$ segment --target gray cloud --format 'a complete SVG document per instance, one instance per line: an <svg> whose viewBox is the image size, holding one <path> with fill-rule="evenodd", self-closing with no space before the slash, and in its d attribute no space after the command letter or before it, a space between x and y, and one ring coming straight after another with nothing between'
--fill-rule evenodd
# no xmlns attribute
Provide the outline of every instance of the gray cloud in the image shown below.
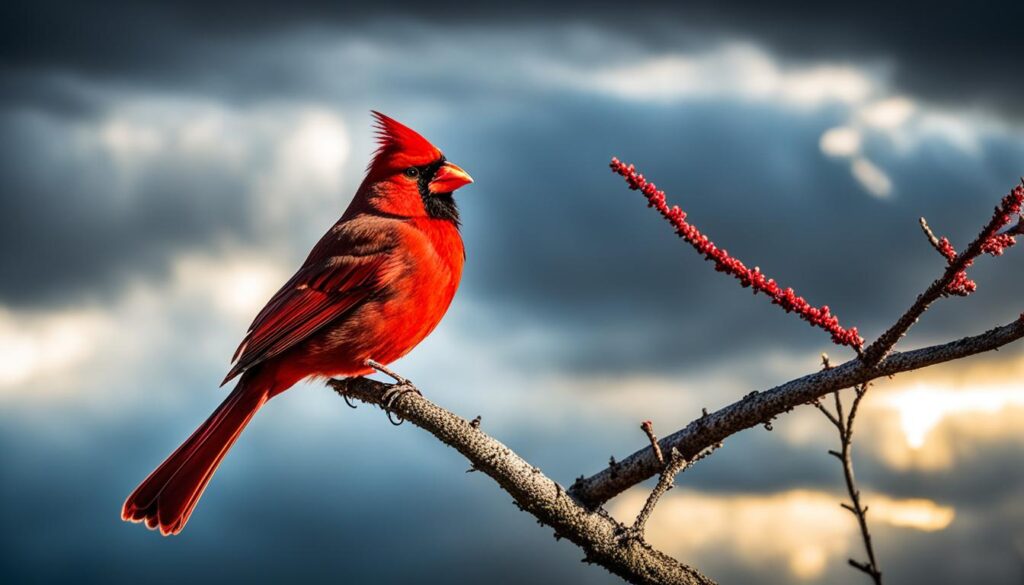
<svg viewBox="0 0 1024 585"><path fill-rule="evenodd" d="M564 359L582 369L646 369L661 364L698 363L723 351L745 351L771 342L809 349L828 345L828 337L755 298L703 261L603 165L612 153L636 164L690 214L691 221L749 265L757 265L816 304L829 304L848 326L859 325L866 336L879 333L942 269L942 262L925 243L915 224L922 214L962 246L989 217L992 206L1014 182L1013 156L995 155L981 168L961 153L940 149L902 156L884 151L879 163L892 171L899 193L891 202L867 198L843 166L823 158L817 148L819 134L834 123L828 115L809 116L763 107L707 102L678 107L632 106L593 100L561 109L542 125L507 117L501 128L489 127L466 141L490 140L503 157L468 161L487 193L467 195L467 225L472 239L474 224L488 231L471 249L468 290L520 307L518 317L577 331ZM977 298L945 302L956 310L938 309L920 331L923 339L966 332L1013 316L1012 301L1022 273L1013 269L1019 259L1010 257L980 260L976 273L981 289ZM982 160L991 152L1022 152L1019 144L998 141L986 145Z"/></svg>
<svg viewBox="0 0 1024 585"><path fill-rule="evenodd" d="M876 2L823 5L797 1L767 5L717 2L657 3L628 8L616 3L556 4L536 2L468 7L444 2L425 4L402 2L368 5L345 5L317 0L306 0L284 4L272 2L108 2L102 7L81 4L11 5L3 8L0 53L6 72L32 70L69 71L95 77L147 83L189 79L213 84L226 55L240 61L276 37L301 32L322 38L346 36L370 23L392 44L401 45L408 35L394 25L419 21L460 35L470 26L535 26L541 21L553 30L583 24L629 36L657 50L684 47L716 35L755 39L790 59L870 61L891 66L896 84L905 91L953 106L971 105L996 108L1020 120L1022 81L1014 73L1024 42L1012 32L1012 23L1021 22L1024 12L1017 2L988 3L984 9Z"/></svg>
<svg viewBox="0 0 1024 585"><path fill-rule="evenodd" d="M118 184L123 178L109 152L99 149L75 148L75 129L44 116L0 116L3 138L0 147L0 175L5 196L0 200L0 262L5 266L5 276L0 283L0 299L16 306L49 304L111 291L124 284L125 278L134 275L154 276L165 272L172 252L209 245L222 232L251 236L246 207L248 186L239 177L216 165L203 165L201 160L164 157L158 165L142 167L129 194Z"/></svg>

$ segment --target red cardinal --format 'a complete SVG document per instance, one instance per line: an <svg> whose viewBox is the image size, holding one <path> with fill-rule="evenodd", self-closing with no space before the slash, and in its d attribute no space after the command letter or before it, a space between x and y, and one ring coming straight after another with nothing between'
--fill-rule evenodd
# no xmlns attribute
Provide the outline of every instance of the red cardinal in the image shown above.
<svg viewBox="0 0 1024 585"><path fill-rule="evenodd" d="M350 377L371 373L367 359L387 364L405 355L435 328L450 305L461 278L464 254L453 191L473 181L465 171L447 161L440 151L415 131L376 111L380 145L355 196L340 220L320 239L296 274L276 293L256 317L235 353L234 362L223 383L241 375L236 387L212 415L129 496L122 509L123 520L145 523L165 535L180 533L221 460L255 413L270 399L307 377Z"/></svg>

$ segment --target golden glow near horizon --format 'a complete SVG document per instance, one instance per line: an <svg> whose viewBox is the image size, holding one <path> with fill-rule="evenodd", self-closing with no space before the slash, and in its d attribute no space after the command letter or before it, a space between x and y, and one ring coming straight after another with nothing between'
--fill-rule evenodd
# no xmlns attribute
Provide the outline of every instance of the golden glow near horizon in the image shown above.
<svg viewBox="0 0 1024 585"><path fill-rule="evenodd" d="M931 471L951 469L959 462L995 445L1024 447L1024 357L1016 357L1011 351L971 359L961 363L946 364L877 381L862 404L857 421L857 450L862 455L868 455L894 469ZM819 445L824 441L836 441L834 429L814 409L798 409L780 420L778 433L787 443L797 446ZM843 393L849 403L850 390Z"/></svg>
<svg viewBox="0 0 1024 585"><path fill-rule="evenodd" d="M646 536L652 545L678 557L692 559L699 564L701 555L713 556L725 549L739 562L762 566L781 561L795 580L809 580L821 577L830 565L841 563L860 546L856 521L838 505L844 498L843 494L809 490L793 490L771 494L719 495L677 488L663 497L648 524ZM955 519L955 509L926 499L895 499L880 495L864 494L865 502L870 508L873 522L908 529L931 532L946 529ZM611 513L621 521L630 521L642 507L648 493L646 489L634 488L612 502Z"/></svg>
<svg viewBox="0 0 1024 585"><path fill-rule="evenodd" d="M1024 406L1024 387L1011 381L1005 384L991 385L957 390L952 388L925 384L917 384L906 390L886 394L881 401L882 405L896 411L899 415L901 427L908 445L913 449L919 449L924 446L929 433L939 425L945 418L959 414L970 414L993 415L1010 406Z"/></svg>

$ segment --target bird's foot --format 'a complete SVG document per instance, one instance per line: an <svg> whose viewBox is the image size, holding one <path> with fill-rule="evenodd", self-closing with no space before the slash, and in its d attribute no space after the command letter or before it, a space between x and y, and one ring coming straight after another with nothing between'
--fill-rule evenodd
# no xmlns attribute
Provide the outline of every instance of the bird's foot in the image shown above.
<svg viewBox="0 0 1024 585"><path fill-rule="evenodd" d="M403 377L376 361L368 358L364 363L369 367L394 379L396 383L389 387L383 394L381 398L381 402L390 422L397 426L403 423L404 419L398 418L396 422L392 415L392 409L406 394L414 394L422 396L422 393L413 385L411 381Z"/></svg>

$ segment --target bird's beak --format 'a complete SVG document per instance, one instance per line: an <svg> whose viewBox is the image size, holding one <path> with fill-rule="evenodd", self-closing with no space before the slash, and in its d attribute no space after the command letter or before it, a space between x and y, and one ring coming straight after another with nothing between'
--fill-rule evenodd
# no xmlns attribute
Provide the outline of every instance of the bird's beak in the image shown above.
<svg viewBox="0 0 1024 585"><path fill-rule="evenodd" d="M445 162L437 171L428 186L429 192L433 194L448 193L453 192L459 188L473 182L473 180L468 173L456 165L450 162Z"/></svg>

